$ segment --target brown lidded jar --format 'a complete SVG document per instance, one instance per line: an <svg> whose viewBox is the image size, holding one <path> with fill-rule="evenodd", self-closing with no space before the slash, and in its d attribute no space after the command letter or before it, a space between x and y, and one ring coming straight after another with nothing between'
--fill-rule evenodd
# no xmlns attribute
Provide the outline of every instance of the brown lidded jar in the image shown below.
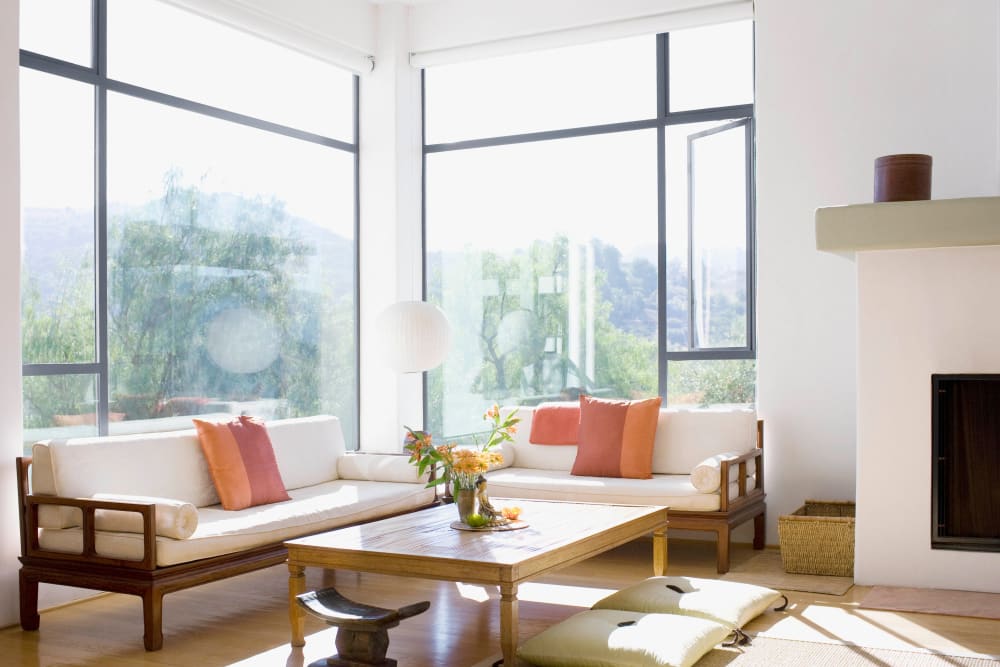
<svg viewBox="0 0 1000 667"><path fill-rule="evenodd" d="M883 202L919 200L927 200L931 198L931 182L932 156L923 154L897 154L879 157L875 159L874 202Z"/></svg>

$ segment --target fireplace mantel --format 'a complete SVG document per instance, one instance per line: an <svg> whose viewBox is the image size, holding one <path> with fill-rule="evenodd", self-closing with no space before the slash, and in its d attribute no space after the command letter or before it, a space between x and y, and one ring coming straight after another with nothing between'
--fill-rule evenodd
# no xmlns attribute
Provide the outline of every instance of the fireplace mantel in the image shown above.
<svg viewBox="0 0 1000 667"><path fill-rule="evenodd" d="M862 204L817 208L815 216L816 250L842 254L852 254L856 251L994 245L1000 245L1000 196Z"/></svg>

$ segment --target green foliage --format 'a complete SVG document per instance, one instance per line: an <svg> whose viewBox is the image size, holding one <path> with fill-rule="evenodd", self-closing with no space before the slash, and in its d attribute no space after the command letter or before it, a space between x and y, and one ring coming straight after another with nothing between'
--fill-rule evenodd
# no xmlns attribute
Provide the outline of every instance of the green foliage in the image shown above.
<svg viewBox="0 0 1000 667"><path fill-rule="evenodd" d="M726 404L753 404L755 400L756 360L706 360L670 362L668 379L668 402L676 404L692 404L703 405Z"/></svg>
<svg viewBox="0 0 1000 667"><path fill-rule="evenodd" d="M479 365L469 389L469 401L527 403L573 397L580 391L611 397L644 397L658 395L657 315L659 286L656 267L642 258L624 262L619 249L596 240L587 245L572 245L566 237L558 236L548 241L534 241L528 248L505 254L491 250L428 257L429 293L459 318L459 337L472 328L478 332L478 358L464 344L461 358L449 357L448 364ZM701 405L723 403L753 404L756 368L754 360L670 362L668 369L668 401ZM717 289L711 296L710 338L717 344L741 345L745 334L745 304L725 289ZM687 274L676 260L668 265L668 348L687 348ZM438 370L428 375L428 425L439 430L445 422L445 371ZM593 349L583 346L575 351L581 365L592 365L595 377L589 377L569 356L570 339L584 340L591 335L579 309L571 322L570 300L584 305L590 297L587 290L595 291L592 316ZM570 275L571 253L580 253L578 265L590 275L573 281ZM738 287L736 277L726 275L719 279ZM452 376L448 391L459 392Z"/></svg>
<svg viewBox="0 0 1000 667"><path fill-rule="evenodd" d="M40 291L37 278L22 271L22 356L26 363L58 363L91 362L95 361L95 333L93 311L93 263L88 255L76 269L66 263L56 271L65 279L54 298L46 302ZM68 375L25 378L23 382L24 425L28 428L51 426L52 415L71 415L95 412L94 397L94 376L90 374Z"/></svg>
<svg viewBox="0 0 1000 667"><path fill-rule="evenodd" d="M234 401L281 398L285 416L325 413L340 415L349 443L355 426L355 348L353 287L339 284L341 257L314 262L317 243L300 238L299 222L290 218L280 200L202 193L197 187L181 186L179 173L167 174L163 198L144 206L116 212L109 222L108 257L108 320L111 411L135 419L201 412L207 400ZM45 299L32 276L25 276L22 312L25 363L95 361L93 263L89 253L74 271L63 271L72 278ZM52 427L54 415L95 413L95 375L85 374L25 378L25 427ZM221 340L222 348L246 340L276 347L274 359L265 356L260 369L225 368L208 348L208 332L214 320L234 311L246 312L264 331L227 331L234 339ZM348 242L338 247L350 251Z"/></svg>

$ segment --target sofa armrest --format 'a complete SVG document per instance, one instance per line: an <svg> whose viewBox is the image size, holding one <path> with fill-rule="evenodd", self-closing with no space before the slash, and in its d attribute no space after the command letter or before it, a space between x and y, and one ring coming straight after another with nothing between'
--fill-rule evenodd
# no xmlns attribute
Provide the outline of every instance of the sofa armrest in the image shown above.
<svg viewBox="0 0 1000 667"><path fill-rule="evenodd" d="M740 455L727 456L720 460L720 511L727 511L747 502L753 497L764 494L763 483L763 449L759 447L755 449ZM729 489L731 466L738 465L737 476L738 494L735 499L730 500L729 495L725 490ZM754 462L754 474L752 478L748 475L747 464L750 460ZM752 479L753 487L748 489L748 478Z"/></svg>
<svg viewBox="0 0 1000 667"><path fill-rule="evenodd" d="M135 569L152 570L156 568L156 506L154 502L130 502L111 500L65 497L27 494L23 496L21 519L22 525L23 555L29 558L33 557L85 563L95 563ZM101 509L139 513L143 527L143 558L137 561L103 557L96 553L96 539L95 512ZM43 505L74 507L81 510L83 547L80 554L50 551L42 548L39 543L38 510Z"/></svg>

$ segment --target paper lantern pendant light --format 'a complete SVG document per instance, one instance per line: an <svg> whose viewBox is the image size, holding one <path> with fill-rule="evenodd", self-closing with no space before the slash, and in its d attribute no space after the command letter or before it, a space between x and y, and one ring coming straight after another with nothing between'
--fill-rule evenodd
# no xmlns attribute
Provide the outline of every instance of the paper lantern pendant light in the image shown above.
<svg viewBox="0 0 1000 667"><path fill-rule="evenodd" d="M388 366L400 373L421 372L432 369L441 364L446 356L450 342L450 327L446 316L436 305L421 301L405 301L394 304L381 313L376 321L380 350Z"/></svg>

